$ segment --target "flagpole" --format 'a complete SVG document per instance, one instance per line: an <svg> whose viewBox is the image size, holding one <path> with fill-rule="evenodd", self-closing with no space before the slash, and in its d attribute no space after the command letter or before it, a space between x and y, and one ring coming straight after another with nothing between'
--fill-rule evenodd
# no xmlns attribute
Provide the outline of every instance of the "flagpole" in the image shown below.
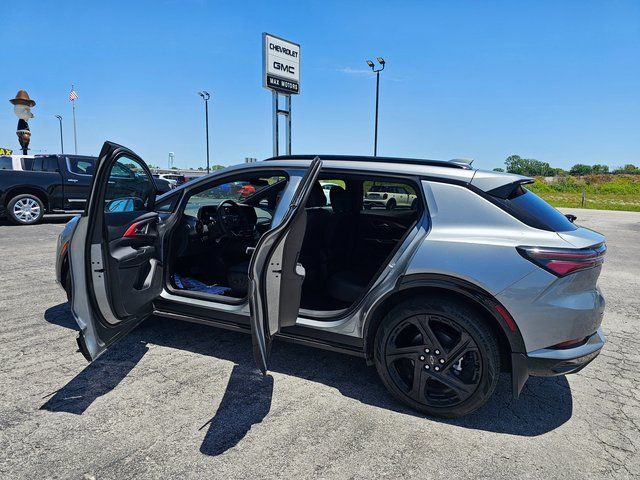
<svg viewBox="0 0 640 480"><path fill-rule="evenodd" d="M72 102L73 123L75 152L76 156L78 154L77 143L77 133L76 126L75 105L75 99L73 99ZM74 91L74 85L72 85L72 91Z"/></svg>

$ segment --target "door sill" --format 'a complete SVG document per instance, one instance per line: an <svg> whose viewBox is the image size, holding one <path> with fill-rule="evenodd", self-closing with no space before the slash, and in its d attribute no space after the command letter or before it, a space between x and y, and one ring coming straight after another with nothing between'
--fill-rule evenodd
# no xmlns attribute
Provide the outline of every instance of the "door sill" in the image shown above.
<svg viewBox="0 0 640 480"><path fill-rule="evenodd" d="M358 357L365 358L365 354L361 347L345 345L327 341L318 340L289 333L277 333L274 338L291 343L303 345ZM250 326L236 323L207 318L203 318L158 310L154 310L153 315L164 318L200 324L204 325L247 334L251 333Z"/></svg>

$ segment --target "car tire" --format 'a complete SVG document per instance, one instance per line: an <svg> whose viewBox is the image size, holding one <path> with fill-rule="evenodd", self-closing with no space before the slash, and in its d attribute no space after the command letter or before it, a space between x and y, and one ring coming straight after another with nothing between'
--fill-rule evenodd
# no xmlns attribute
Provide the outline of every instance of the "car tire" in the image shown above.
<svg viewBox="0 0 640 480"><path fill-rule="evenodd" d="M20 225L31 225L39 223L42 219L45 212L45 208L43 203L37 196L30 194L20 194L11 199L7 206L7 213L10 220L14 223Z"/></svg>
<svg viewBox="0 0 640 480"><path fill-rule="evenodd" d="M428 297L406 301L396 306L385 316L376 334L374 348L374 359L377 371L385 386L395 398L414 409L429 415L448 418L460 417L471 413L485 404L494 392L499 378L500 358L497 339L478 312L469 306L450 300Z"/></svg>
<svg viewBox="0 0 640 480"><path fill-rule="evenodd" d="M392 198L387 202L386 207L387 210L391 210L395 209L397 204L396 200Z"/></svg>

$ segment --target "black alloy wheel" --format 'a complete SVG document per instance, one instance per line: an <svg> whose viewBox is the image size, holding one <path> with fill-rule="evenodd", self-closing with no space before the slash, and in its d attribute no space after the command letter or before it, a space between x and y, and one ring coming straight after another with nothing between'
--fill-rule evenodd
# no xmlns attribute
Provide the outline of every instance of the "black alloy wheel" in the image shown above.
<svg viewBox="0 0 640 480"><path fill-rule="evenodd" d="M500 365L497 341L478 313L472 308L449 301L425 299L420 301L413 300L397 306L385 317L376 337L375 356L376 367L384 383L394 396L413 408L434 416L455 417L465 415L481 407L492 394L497 384Z"/></svg>

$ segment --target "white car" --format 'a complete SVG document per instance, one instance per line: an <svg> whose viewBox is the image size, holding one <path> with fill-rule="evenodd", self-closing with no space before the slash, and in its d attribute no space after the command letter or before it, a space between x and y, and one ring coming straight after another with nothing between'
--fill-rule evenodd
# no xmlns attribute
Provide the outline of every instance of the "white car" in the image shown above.
<svg viewBox="0 0 640 480"><path fill-rule="evenodd" d="M321 186L324 194L326 198L326 203L327 205L331 205L330 192L332 187L343 187L337 184L328 182L326 183L321 182Z"/></svg>
<svg viewBox="0 0 640 480"><path fill-rule="evenodd" d="M416 194L409 191L404 187L400 185L373 185L364 196L363 203L365 208L383 207L389 210L393 210L397 207L406 207L416 209L417 199Z"/></svg>
<svg viewBox="0 0 640 480"><path fill-rule="evenodd" d="M152 174L153 177L156 178L164 180L169 183L171 189L177 188L178 182L176 178L172 178L173 176L169 174Z"/></svg>

